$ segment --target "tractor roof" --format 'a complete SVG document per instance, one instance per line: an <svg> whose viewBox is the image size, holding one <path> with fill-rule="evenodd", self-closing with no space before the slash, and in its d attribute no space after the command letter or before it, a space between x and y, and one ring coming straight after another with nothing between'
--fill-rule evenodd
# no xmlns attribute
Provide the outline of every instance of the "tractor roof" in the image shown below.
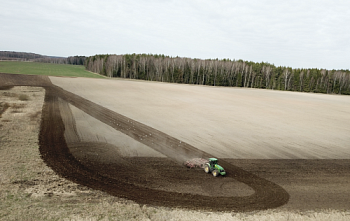
<svg viewBox="0 0 350 221"><path fill-rule="evenodd" d="M215 158L209 158L209 161L217 161L217 159Z"/></svg>

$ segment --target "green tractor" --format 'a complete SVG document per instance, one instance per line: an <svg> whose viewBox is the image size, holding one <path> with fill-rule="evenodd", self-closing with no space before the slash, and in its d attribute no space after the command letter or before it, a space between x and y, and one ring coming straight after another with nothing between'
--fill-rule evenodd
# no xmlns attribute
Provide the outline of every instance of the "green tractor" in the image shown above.
<svg viewBox="0 0 350 221"><path fill-rule="evenodd" d="M210 173L211 172L214 177L217 177L219 174L223 176L226 175L224 168L219 165L218 164L218 160L215 158L209 158L209 162L204 165L204 170L206 173Z"/></svg>

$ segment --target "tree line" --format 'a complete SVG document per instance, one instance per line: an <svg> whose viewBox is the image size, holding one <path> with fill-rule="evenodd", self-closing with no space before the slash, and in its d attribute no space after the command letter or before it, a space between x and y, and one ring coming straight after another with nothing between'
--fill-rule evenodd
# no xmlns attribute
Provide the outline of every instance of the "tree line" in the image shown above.
<svg viewBox="0 0 350 221"><path fill-rule="evenodd" d="M3 60L13 60L26 61L34 59L36 59L44 57L44 56L38 54L32 53L21 52L5 51L0 51L0 59Z"/></svg>
<svg viewBox="0 0 350 221"><path fill-rule="evenodd" d="M86 69L93 72L110 77L116 77L154 81L203 85L254 88L258 88L289 91L311 92L333 94L345 94L350 95L350 74L349 70L327 70L314 68L310 69L283 67L263 62L259 63L245 61L241 60L217 59L206 59L208 60L165 56L163 55L139 54L127 54L125 55L97 55L86 58L85 63Z"/></svg>
<svg viewBox="0 0 350 221"><path fill-rule="evenodd" d="M22 52L4 51L0 51L0 60L19 61L27 61L38 62L47 63L62 64L83 65L85 64L86 57L84 56L71 56L67 58L65 57L44 56L39 54Z"/></svg>
<svg viewBox="0 0 350 221"><path fill-rule="evenodd" d="M32 61L37 62L47 63L62 64L79 65L84 65L85 63L86 57L84 56L71 56L67 58L56 57L52 57L46 56L42 58L39 58L35 59Z"/></svg>

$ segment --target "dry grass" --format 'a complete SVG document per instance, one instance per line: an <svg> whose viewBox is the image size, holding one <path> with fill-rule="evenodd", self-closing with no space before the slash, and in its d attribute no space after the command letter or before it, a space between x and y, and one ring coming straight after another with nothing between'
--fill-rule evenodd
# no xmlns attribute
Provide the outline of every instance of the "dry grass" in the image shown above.
<svg viewBox="0 0 350 221"><path fill-rule="evenodd" d="M316 211L304 212L280 210L279 209L246 213L216 213L182 210L174 208L157 208L136 204L131 201L114 197L102 192L93 190L76 184L59 177L41 160L38 148L38 136L41 113L40 111L43 103L44 90L36 87L32 96L37 96L22 108L22 113L4 112L3 117L0 121L1 125L0 130L0 220L153 220L157 221L166 220L240 220L350 220L350 211ZM28 87L17 87L11 89L11 93L21 93L28 92ZM7 101L13 107L21 102L15 97L8 97Z"/></svg>
<svg viewBox="0 0 350 221"><path fill-rule="evenodd" d="M13 113L21 113L23 108L27 107L26 106L26 104L24 103L18 103L20 104L16 103L13 103L11 106L12 111L10 112Z"/></svg>
<svg viewBox="0 0 350 221"><path fill-rule="evenodd" d="M20 101L28 101L29 100L29 96L25 94L20 94L18 97Z"/></svg>
<svg viewBox="0 0 350 221"><path fill-rule="evenodd" d="M9 104L5 102L1 102L0 105L0 119L2 115L10 106Z"/></svg>
<svg viewBox="0 0 350 221"><path fill-rule="evenodd" d="M3 91L1 94L6 97L16 97L19 96L15 93L7 91Z"/></svg>

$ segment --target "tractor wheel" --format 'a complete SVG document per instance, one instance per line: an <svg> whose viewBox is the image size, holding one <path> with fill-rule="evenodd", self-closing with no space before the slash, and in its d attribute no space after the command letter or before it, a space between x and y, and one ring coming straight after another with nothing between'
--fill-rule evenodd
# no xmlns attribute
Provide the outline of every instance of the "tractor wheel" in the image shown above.
<svg viewBox="0 0 350 221"><path fill-rule="evenodd" d="M205 173L209 173L210 171L210 169L208 165L205 165L204 168Z"/></svg>
<svg viewBox="0 0 350 221"><path fill-rule="evenodd" d="M219 173L217 170L213 170L212 173L213 176L216 177L220 174Z"/></svg>

